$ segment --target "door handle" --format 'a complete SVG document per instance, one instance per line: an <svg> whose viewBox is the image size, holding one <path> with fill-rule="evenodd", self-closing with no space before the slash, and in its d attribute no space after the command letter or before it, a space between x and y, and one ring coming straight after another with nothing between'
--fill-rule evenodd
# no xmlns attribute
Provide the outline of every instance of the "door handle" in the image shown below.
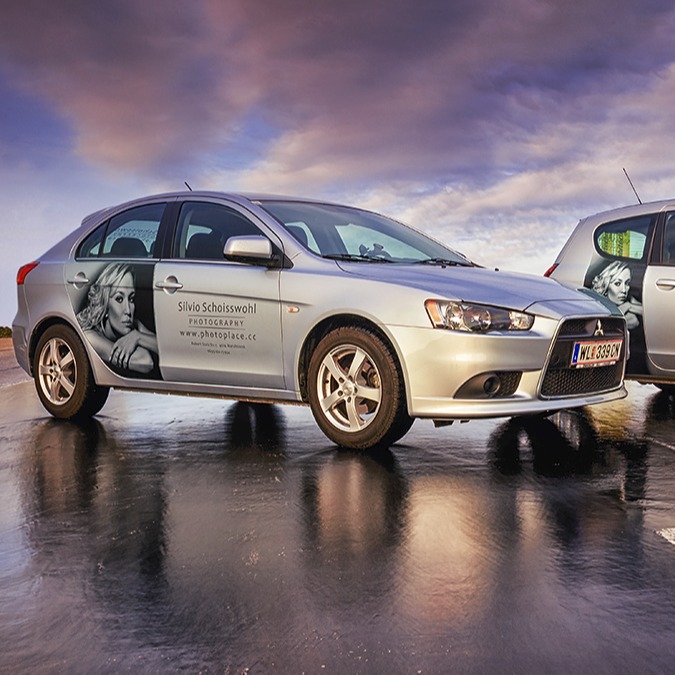
<svg viewBox="0 0 675 675"><path fill-rule="evenodd" d="M175 276L172 275L165 278L166 280L155 283L155 287L164 291L170 294L174 293L178 290L183 289L183 284L179 282Z"/></svg>
<svg viewBox="0 0 675 675"><path fill-rule="evenodd" d="M675 279L662 278L656 280L656 285L659 289L664 290L671 290L675 289Z"/></svg>
<svg viewBox="0 0 675 675"><path fill-rule="evenodd" d="M67 279L67 283L74 285L78 290L90 282L88 278L83 272L79 272L72 278Z"/></svg>

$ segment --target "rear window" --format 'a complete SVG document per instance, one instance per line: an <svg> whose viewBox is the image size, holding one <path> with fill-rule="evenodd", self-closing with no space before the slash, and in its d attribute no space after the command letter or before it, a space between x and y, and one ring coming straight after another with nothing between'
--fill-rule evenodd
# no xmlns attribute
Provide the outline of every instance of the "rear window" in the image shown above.
<svg viewBox="0 0 675 675"><path fill-rule="evenodd" d="M652 214L603 224L595 231L595 246L599 253L605 257L632 260L644 260L648 251L648 245L656 220L656 214Z"/></svg>

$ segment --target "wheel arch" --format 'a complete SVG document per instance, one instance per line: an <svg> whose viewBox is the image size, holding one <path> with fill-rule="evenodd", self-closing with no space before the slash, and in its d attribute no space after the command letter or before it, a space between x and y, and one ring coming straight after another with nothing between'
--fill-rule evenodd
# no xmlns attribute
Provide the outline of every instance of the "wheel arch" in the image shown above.
<svg viewBox="0 0 675 675"><path fill-rule="evenodd" d="M369 330L379 337L391 351L399 373L404 383L406 394L406 403L407 405L408 387L407 375L397 346L389 335L378 324L363 316L352 314L341 314L325 318L314 326L305 339L302 346L297 366L297 376L302 400L308 403L307 374L312 353L322 338L335 329L345 327L355 327Z"/></svg>
<svg viewBox="0 0 675 675"><path fill-rule="evenodd" d="M33 367L36 349L42 335L51 327L57 325L65 326L73 330L79 337L79 332L73 324L65 318L60 316L50 316L41 320L32 330L28 344L28 362L30 370L30 375L33 376Z"/></svg>

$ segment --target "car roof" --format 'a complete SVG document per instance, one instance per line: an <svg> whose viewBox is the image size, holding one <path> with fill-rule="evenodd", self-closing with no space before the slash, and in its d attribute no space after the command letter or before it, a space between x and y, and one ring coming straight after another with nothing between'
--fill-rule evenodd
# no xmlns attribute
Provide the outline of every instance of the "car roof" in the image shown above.
<svg viewBox="0 0 675 675"><path fill-rule="evenodd" d="M592 215L582 218L581 222L604 222L610 220L617 220L630 217L650 214L671 208L675 208L675 198L671 199L661 200L625 206L613 209L602 211Z"/></svg>
<svg viewBox="0 0 675 675"><path fill-rule="evenodd" d="M85 216L82 221L82 225L94 220L102 219L107 213L111 213L151 201L182 199L209 198L225 199L245 206L258 201L269 201L269 200L302 202L307 203L340 205L328 200L323 200L268 193L233 192L211 191L191 191L184 190L148 195L118 204L103 208Z"/></svg>

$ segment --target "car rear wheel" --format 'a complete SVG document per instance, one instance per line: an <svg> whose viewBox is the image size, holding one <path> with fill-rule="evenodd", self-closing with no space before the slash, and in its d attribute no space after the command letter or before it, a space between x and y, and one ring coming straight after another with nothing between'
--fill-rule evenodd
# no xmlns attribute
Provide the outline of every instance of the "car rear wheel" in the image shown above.
<svg viewBox="0 0 675 675"><path fill-rule="evenodd" d="M47 329L38 342L34 357L33 372L38 395L45 409L55 417L66 419L90 417L98 413L107 400L109 388L96 385L84 346L74 330L65 325L55 325Z"/></svg>
<svg viewBox="0 0 675 675"><path fill-rule="evenodd" d="M308 371L309 401L317 423L326 436L343 447L363 450L376 447L386 447L400 438L407 432L413 421L407 413L403 379L391 349L372 331L355 327L336 328L320 341L311 358Z"/></svg>

